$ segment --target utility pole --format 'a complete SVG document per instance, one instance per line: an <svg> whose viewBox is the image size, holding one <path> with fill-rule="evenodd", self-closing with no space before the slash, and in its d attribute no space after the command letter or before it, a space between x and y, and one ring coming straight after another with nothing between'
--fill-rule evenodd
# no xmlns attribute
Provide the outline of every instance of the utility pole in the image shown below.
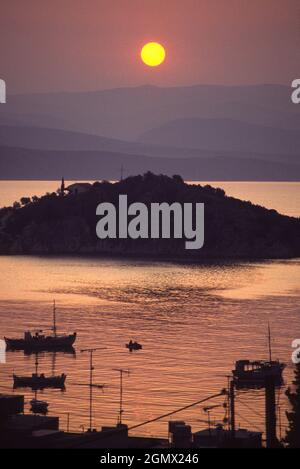
<svg viewBox="0 0 300 469"><path fill-rule="evenodd" d="M120 376L120 391L119 410L119 415L118 424L121 425L122 423L122 415L124 411L123 406L123 374L126 374L128 377L130 373L129 370L121 369L115 369L113 370L119 372Z"/></svg>
<svg viewBox="0 0 300 469"><path fill-rule="evenodd" d="M235 397L234 382L232 379L230 382L230 424L231 434L232 438L235 438Z"/></svg>
<svg viewBox="0 0 300 469"><path fill-rule="evenodd" d="M278 443L276 433L276 406L275 385L274 378L271 376L266 379L265 386L265 412L266 430L267 448L273 448L277 447Z"/></svg>
<svg viewBox="0 0 300 469"><path fill-rule="evenodd" d="M82 348L81 353L87 352L90 356L90 364L89 368L90 372L89 385L88 385L90 389L89 398L89 427L91 432L92 430L92 411L93 391L93 372L94 368L93 363L93 353L96 351L100 350L104 350L106 348L91 348L87 349L83 349Z"/></svg>
<svg viewBox="0 0 300 469"><path fill-rule="evenodd" d="M227 426L227 430L230 431L230 394L230 384L232 377L231 375L227 375L227 389L226 410Z"/></svg>

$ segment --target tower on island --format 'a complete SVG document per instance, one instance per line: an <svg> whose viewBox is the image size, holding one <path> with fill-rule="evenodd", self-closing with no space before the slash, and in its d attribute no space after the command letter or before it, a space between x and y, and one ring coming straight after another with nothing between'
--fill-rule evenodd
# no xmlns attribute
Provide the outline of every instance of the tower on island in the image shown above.
<svg viewBox="0 0 300 469"><path fill-rule="evenodd" d="M65 189L65 184L64 177L62 177L60 191L60 196L63 197L64 197Z"/></svg>

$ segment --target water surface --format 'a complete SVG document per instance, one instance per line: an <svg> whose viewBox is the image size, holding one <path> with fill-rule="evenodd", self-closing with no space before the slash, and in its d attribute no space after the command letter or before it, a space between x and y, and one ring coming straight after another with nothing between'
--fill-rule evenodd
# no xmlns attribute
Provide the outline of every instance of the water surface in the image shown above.
<svg viewBox="0 0 300 469"><path fill-rule="evenodd" d="M108 385L103 391L95 389L94 423L98 428L105 424L113 424L117 421L119 380L114 368L128 368L132 372L125 380L124 420L131 426L206 397L226 386L227 378L236 359L251 358L267 358L266 332L268 319L272 325L274 355L288 364L285 374L286 383L292 379L291 344L293 339L300 336L299 305L300 294L299 287L300 261L198 265L108 259L52 258L17 256L11 257L2 256L0 260L1 269L0 308L0 335L19 336L27 329L45 329L51 327L53 298L57 303L59 328L68 331L77 331L76 356L46 353L40 355L40 370L46 372L67 373L66 391L45 390L41 395L50 402L51 414L60 415L63 428L67 421L66 411L70 413L70 428L79 432L81 425L88 426L88 388L80 385L88 382L88 355L79 352L84 347L107 347L95 354L95 383ZM264 410L262 391L241 394L237 400L237 424L263 430ZM20 373L31 373L34 368L34 356L26 356L21 352L7 352L7 365L0 365L0 386L7 391L11 389L13 371ZM205 413L199 407L177 416L188 421L195 429L204 427ZM166 420L140 428L139 433L165 435L168 430ZM131 338L143 343L143 351L130 354L124 344ZM223 417L223 409L217 409L211 414L217 421ZM287 405L285 396L281 392L282 415ZM27 400L33 396L29 390L25 391Z"/></svg>
<svg viewBox="0 0 300 469"><path fill-rule="evenodd" d="M292 380L291 341L300 337L300 260L231 263L199 265L182 263L105 258L2 256L0 260L0 336L21 336L26 329L46 329L51 327L53 298L57 304L59 329L68 332L77 331L76 355L46 353L40 354L40 372L67 372L66 391L46 390L39 395L50 402L50 414L60 416L62 428L66 428L68 412L70 430L79 431L88 426L88 355L79 351L88 347L107 347L95 353L95 383L106 385L103 392L95 389L93 423L95 427L116 424L118 414L119 378L115 368L131 369L130 377L124 377L124 421L131 426L171 411L217 392L227 384L227 379L236 359L267 358L267 322L271 323L273 354L288 364L284 374L286 385ZM284 214L300 216L300 183L219 182L210 184L222 187L230 195L275 209ZM240 392L237 398L237 425L255 430L264 429L264 401L262 391ZM58 181L0 181L0 206L8 205L24 196L39 195L56 190L59 185ZM35 356L27 356L20 352L7 352L7 364L0 366L0 390L6 392L12 391L12 373L31 373L34 369ZM207 416L199 406L173 417L186 420L196 430L205 427ZM163 420L141 428L135 433L167 436L167 421ZM281 432L284 432L287 401L283 391L277 394L281 412ZM124 344L131 338L143 344L143 351L130 354ZM215 423L222 420L225 411L221 406L210 414ZM30 390L21 390L26 396L27 403L33 395ZM222 398L211 403L222 403Z"/></svg>

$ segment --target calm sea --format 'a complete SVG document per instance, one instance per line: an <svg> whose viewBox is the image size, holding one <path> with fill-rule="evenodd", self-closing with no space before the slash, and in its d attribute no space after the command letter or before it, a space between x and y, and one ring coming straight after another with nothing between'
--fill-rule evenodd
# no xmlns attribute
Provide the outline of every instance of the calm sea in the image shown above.
<svg viewBox="0 0 300 469"><path fill-rule="evenodd" d="M227 378L236 360L245 358L267 358L267 322L271 323L273 354L288 364L284 374L287 386L292 380L291 341L300 337L300 259L254 263L233 263L198 265L154 261L56 257L1 256L0 261L1 274L0 287L0 336L21 336L25 330L47 329L51 327L53 298L57 305L58 330L68 332L77 331L76 354L44 353L40 355L40 372L67 373L66 391L46 390L38 395L49 402L50 414L60 416L62 428L66 428L69 413L69 428L77 432L88 427L89 389L86 385L89 377L88 356L79 350L89 347L106 347L94 354L94 384L105 384L104 390L94 389L93 423L95 427L115 424L117 420L119 392L119 375L114 369L119 368L130 369L130 376L124 376L124 421L131 426L166 413L213 394L227 385ZM258 203L290 215L300 216L300 183L222 183L217 186L225 188L228 194ZM262 391L238 392L237 401L237 423L240 427L264 431L264 400ZM57 189L58 182L31 182L0 182L0 205L8 204L24 195L37 195ZM12 392L12 373L33 373L35 357L18 352L7 352L7 364L0 364L0 392ZM202 407L198 406L173 418L186 420L196 430L205 427L207 416ZM136 433L167 436L167 418L139 429ZM284 414L288 404L283 389L277 396L281 417L278 421L278 434L284 434L286 422ZM143 351L129 353L124 344L131 338L143 343ZM221 422L225 412L221 405L210 413L214 423ZM33 394L28 390L22 390L28 403ZM213 400L210 404L223 404L222 398Z"/></svg>

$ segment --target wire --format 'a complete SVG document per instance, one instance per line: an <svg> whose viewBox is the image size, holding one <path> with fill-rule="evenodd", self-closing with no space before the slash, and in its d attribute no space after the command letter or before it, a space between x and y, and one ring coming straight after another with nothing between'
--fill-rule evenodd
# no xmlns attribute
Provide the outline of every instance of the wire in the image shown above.
<svg viewBox="0 0 300 469"><path fill-rule="evenodd" d="M239 418L243 420L254 428L260 433L262 433L264 432L260 429L245 417L240 415L238 412L235 412L238 417L239 415Z"/></svg>
<svg viewBox="0 0 300 469"><path fill-rule="evenodd" d="M175 414L196 406L197 405L201 404L211 399L217 398L218 397L223 396L226 391L222 390L221 392L211 396L205 398L175 410L154 418L141 423L140 423L128 428L128 431L139 428L142 426L149 424L168 417ZM105 434L97 435L96 434L94 439L89 439L89 444L92 440L103 439L110 436L111 436L111 432L106 432ZM123 427L122 429L116 430L113 431L114 435L117 433L120 433L124 431ZM77 442L76 447L87 444L85 443L87 442Z"/></svg>
<svg viewBox="0 0 300 469"><path fill-rule="evenodd" d="M247 404L239 399L236 399L237 402L243 405L253 412L256 415L261 418L264 418L264 416L260 413L252 408L249 404Z"/></svg>

